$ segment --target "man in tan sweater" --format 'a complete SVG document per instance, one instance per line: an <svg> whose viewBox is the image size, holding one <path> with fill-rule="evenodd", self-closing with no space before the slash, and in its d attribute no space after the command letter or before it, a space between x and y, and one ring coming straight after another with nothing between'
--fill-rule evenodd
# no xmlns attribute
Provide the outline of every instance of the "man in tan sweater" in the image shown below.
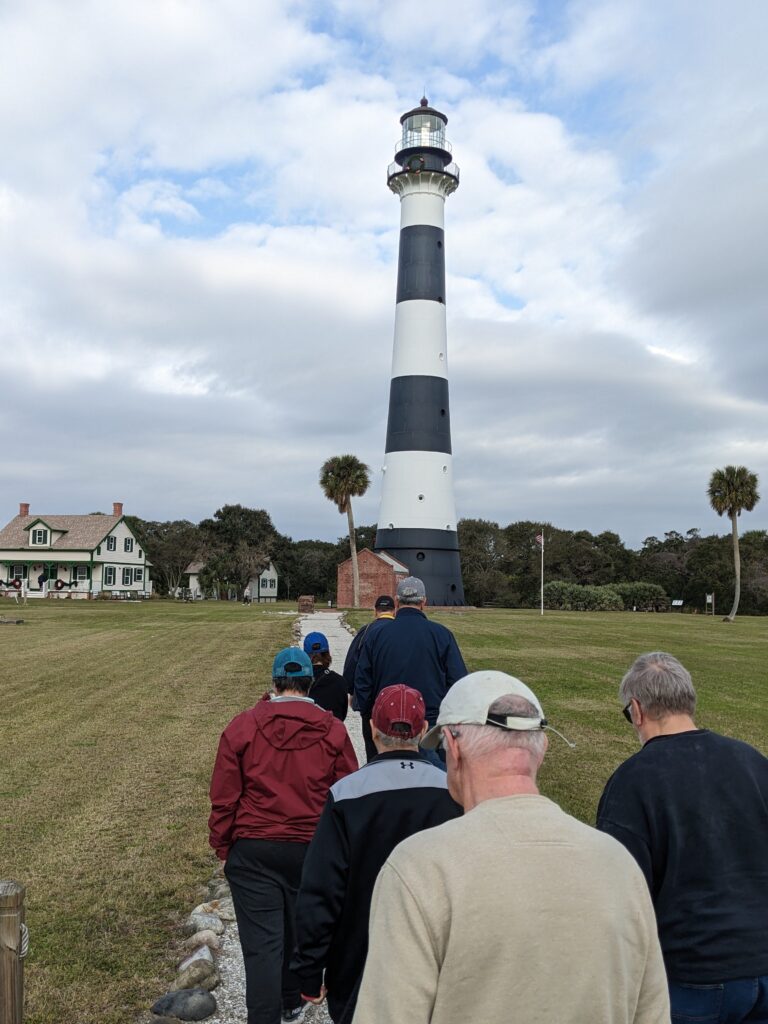
<svg viewBox="0 0 768 1024"><path fill-rule="evenodd" d="M667 985L652 906L645 881L633 859L619 843L572 818L538 792L535 778L547 747L546 722L539 700L525 684L500 672L476 672L455 683L442 702L436 726L425 736L424 745L445 746L450 794L465 808L464 816L413 836L396 847L380 872L372 902L369 952L353 1024L618 1024L669 1024Z"/></svg>

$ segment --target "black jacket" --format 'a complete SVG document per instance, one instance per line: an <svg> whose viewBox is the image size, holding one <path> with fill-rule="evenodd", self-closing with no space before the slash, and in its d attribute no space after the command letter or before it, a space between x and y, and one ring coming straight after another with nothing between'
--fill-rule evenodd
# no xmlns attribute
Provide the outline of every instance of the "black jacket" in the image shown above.
<svg viewBox="0 0 768 1024"><path fill-rule="evenodd" d="M361 714L369 716L378 693L386 686L403 683L417 689L424 697L427 721L434 726L441 701L452 684L468 673L454 636L446 627L429 619L418 608L400 607L394 620L386 628L377 630L362 644L355 676L355 695Z"/></svg>
<svg viewBox="0 0 768 1024"><path fill-rule="evenodd" d="M348 711L348 697L347 688L343 678L337 673L329 669L325 669L320 666L313 667L314 679L307 694L321 708L331 711L335 717L341 721L345 721Z"/></svg>
<svg viewBox="0 0 768 1024"><path fill-rule="evenodd" d="M318 995L324 974L330 1014L336 1022L352 1020L353 1005L367 953L369 911L374 885L381 867L395 846L408 836L461 815L462 810L448 794L446 774L414 751L393 751L379 755L362 768L333 785L306 857L296 909L296 932L299 942L290 967L298 975L303 994Z"/></svg>

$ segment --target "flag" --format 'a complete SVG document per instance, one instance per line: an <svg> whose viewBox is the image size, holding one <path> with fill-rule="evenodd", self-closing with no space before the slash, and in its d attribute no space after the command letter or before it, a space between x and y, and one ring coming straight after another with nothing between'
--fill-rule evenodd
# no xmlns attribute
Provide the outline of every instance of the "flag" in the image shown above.
<svg viewBox="0 0 768 1024"><path fill-rule="evenodd" d="M544 536L542 532L541 534L537 534L535 538L536 543L540 545L543 549L544 545Z"/></svg>

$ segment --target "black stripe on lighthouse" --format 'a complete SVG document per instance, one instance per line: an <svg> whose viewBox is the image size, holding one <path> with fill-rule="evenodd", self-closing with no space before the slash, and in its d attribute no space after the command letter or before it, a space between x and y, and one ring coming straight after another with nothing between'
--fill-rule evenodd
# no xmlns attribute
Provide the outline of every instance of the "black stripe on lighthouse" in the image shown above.
<svg viewBox="0 0 768 1024"><path fill-rule="evenodd" d="M442 304L445 300L445 278L444 229L426 225L412 225L401 229L398 266L397 303L412 300L434 300Z"/></svg>
<svg viewBox="0 0 768 1024"><path fill-rule="evenodd" d="M399 451L429 451L451 453L448 380L441 377L412 375L396 377L391 380L387 433L385 451L389 453Z"/></svg>

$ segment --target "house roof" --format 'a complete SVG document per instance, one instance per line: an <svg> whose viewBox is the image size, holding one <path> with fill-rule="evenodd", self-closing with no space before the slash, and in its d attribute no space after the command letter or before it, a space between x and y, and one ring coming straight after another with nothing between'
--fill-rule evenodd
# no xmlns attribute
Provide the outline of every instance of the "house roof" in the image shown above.
<svg viewBox="0 0 768 1024"><path fill-rule="evenodd" d="M396 573L404 573L409 574L409 568L386 551L375 552L367 548L363 548L358 551L358 560L372 557L384 562L392 567ZM344 565L351 561L351 557L339 564Z"/></svg>
<svg viewBox="0 0 768 1024"><path fill-rule="evenodd" d="M381 551L376 553L381 559L392 565L396 573L401 573L409 574L409 568L386 551Z"/></svg>
<svg viewBox="0 0 768 1024"><path fill-rule="evenodd" d="M189 563L184 571L187 574L198 574L203 568L205 564L203 561L194 561Z"/></svg>
<svg viewBox="0 0 768 1024"><path fill-rule="evenodd" d="M64 531L62 535L49 547L41 549L54 551L71 550L88 550L95 549L121 520L123 516L91 514L87 515L35 515L17 516L0 531L0 549L17 549L29 547L29 526L42 520L53 532Z"/></svg>

